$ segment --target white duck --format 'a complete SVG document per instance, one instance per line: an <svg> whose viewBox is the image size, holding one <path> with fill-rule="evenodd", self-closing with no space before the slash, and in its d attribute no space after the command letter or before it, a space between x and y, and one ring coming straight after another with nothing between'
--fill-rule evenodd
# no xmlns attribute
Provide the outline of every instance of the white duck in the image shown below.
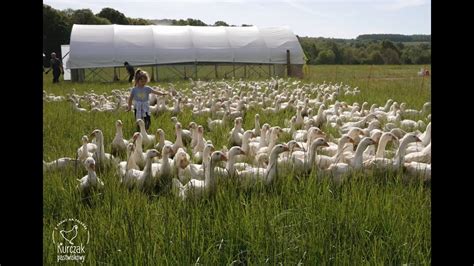
<svg viewBox="0 0 474 266"><path fill-rule="evenodd" d="M105 186L104 185L103 181L99 179L95 171L95 161L92 157L88 157L85 161L84 163L88 172L89 173L80 179L76 179L81 183L77 186L77 188L83 196L88 196L93 189L101 189Z"/></svg>
<svg viewBox="0 0 474 266"><path fill-rule="evenodd" d="M128 141L123 139L123 132L122 127L123 129L123 124L121 120L117 120L115 124L116 126L116 133L114 138L111 144L111 152L113 155L117 155L123 153L125 153L127 149Z"/></svg>
<svg viewBox="0 0 474 266"><path fill-rule="evenodd" d="M205 180L191 179L187 184L183 186L179 180L175 178L173 180L173 188L177 196L184 200L187 198L193 197L197 198L205 195L210 193L214 193L216 188L217 182L215 177L214 168L218 162L227 160L226 156L220 151L212 152L210 163L206 166L205 176Z"/></svg>

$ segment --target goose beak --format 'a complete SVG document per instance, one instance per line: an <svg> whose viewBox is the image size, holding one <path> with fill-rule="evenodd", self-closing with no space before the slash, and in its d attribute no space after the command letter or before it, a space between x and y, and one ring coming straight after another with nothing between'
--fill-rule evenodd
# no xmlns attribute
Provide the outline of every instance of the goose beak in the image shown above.
<svg viewBox="0 0 474 266"><path fill-rule="evenodd" d="M95 171L95 164L93 163L89 165L92 170Z"/></svg>
<svg viewBox="0 0 474 266"><path fill-rule="evenodd" d="M416 142L422 142L422 140L418 137L416 137Z"/></svg>
<svg viewBox="0 0 474 266"><path fill-rule="evenodd" d="M224 154L221 155L221 160L226 161L228 160L227 156Z"/></svg>
<svg viewBox="0 0 474 266"><path fill-rule="evenodd" d="M243 155L247 154L244 152L246 151L241 150L240 149L240 154Z"/></svg>
<svg viewBox="0 0 474 266"><path fill-rule="evenodd" d="M351 143L355 143L354 139L349 137L349 142Z"/></svg>
<svg viewBox="0 0 474 266"><path fill-rule="evenodd" d="M324 142L322 146L327 147L329 147L329 144L326 142Z"/></svg>

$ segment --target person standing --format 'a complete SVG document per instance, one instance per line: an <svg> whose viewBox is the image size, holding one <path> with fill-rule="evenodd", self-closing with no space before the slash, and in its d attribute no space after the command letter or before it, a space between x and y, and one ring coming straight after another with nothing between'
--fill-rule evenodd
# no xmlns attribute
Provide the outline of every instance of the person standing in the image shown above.
<svg viewBox="0 0 474 266"><path fill-rule="evenodd" d="M129 80L127 81L132 82L133 78L134 78L135 72L134 67L127 62L124 62L124 65L129 75Z"/></svg>
<svg viewBox="0 0 474 266"><path fill-rule="evenodd" d="M167 92L163 92L156 90L156 87L152 88L145 85L148 83L149 79L148 73L139 69L138 68L134 76L135 85L131 90L130 95L128 99L128 105L126 109L127 112L131 110L132 101L134 105L134 112L135 120L142 119L145 123L145 129L148 130L151 124L151 120L149 108L149 94L152 93L162 96L169 94ZM137 127L137 131L139 132L139 127Z"/></svg>
<svg viewBox="0 0 474 266"><path fill-rule="evenodd" d="M57 53L53 52L51 54L50 66L49 70L46 71L46 75L52 68L53 72L53 83L57 83L59 82L59 78L61 74L64 74L64 71L62 63L56 56L56 54Z"/></svg>

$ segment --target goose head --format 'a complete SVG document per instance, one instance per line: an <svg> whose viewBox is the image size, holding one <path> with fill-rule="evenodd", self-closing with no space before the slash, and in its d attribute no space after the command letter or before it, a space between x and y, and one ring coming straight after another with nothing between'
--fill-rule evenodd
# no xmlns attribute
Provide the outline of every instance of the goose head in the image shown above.
<svg viewBox="0 0 474 266"><path fill-rule="evenodd" d="M314 142L311 143L311 147L312 149L316 149L318 147L329 147L329 145L324 138L318 138L312 141Z"/></svg>
<svg viewBox="0 0 474 266"><path fill-rule="evenodd" d="M277 158L278 154L282 153L286 151L289 151L289 149L288 145L284 144L276 144L272 149L271 154L271 158L273 157Z"/></svg>
<svg viewBox="0 0 474 266"><path fill-rule="evenodd" d="M145 127L145 124L143 120L142 119L138 119L136 122L136 123L140 128L141 129Z"/></svg>
<svg viewBox="0 0 474 266"><path fill-rule="evenodd" d="M172 145L168 144L165 144L162 149L162 156L163 156L167 155L168 156L172 154L173 152Z"/></svg>
<svg viewBox="0 0 474 266"><path fill-rule="evenodd" d="M394 128L390 130L390 134L391 133L397 137L399 139L403 138L406 134L407 133L403 130L399 128Z"/></svg>
<svg viewBox="0 0 474 266"><path fill-rule="evenodd" d="M227 161L228 159L226 155L221 151L216 151L211 154L211 161L214 163L221 161Z"/></svg>
<svg viewBox="0 0 474 266"><path fill-rule="evenodd" d="M287 145L290 152L300 150L302 150L302 148L298 143L296 140L291 140L285 145Z"/></svg>
<svg viewBox="0 0 474 266"><path fill-rule="evenodd" d="M355 143L354 139L347 135L342 135L340 139L339 138L339 142L342 146L343 145L346 143L350 143L354 144Z"/></svg>
<svg viewBox="0 0 474 266"><path fill-rule="evenodd" d="M88 157L84 162L84 164L87 170L95 171L95 161L92 157Z"/></svg>
<svg viewBox="0 0 474 266"><path fill-rule="evenodd" d="M182 169L186 168L189 165L190 161L190 156L181 148L179 148L175 155L174 159L176 163L177 166Z"/></svg>
<svg viewBox="0 0 474 266"><path fill-rule="evenodd" d="M402 143L420 142L421 142L421 139L416 136L415 134L411 133L407 133L401 140Z"/></svg>
<svg viewBox="0 0 474 266"><path fill-rule="evenodd" d="M197 128L197 124L194 122L190 122L188 126L189 131L190 130L193 130Z"/></svg>
<svg viewBox="0 0 474 266"><path fill-rule="evenodd" d="M159 152L155 149L149 149L151 150L147 150L146 155L147 160L148 158L151 159L151 158L159 156Z"/></svg>
<svg viewBox="0 0 474 266"><path fill-rule="evenodd" d="M175 124L179 123L178 122L178 121L177 117L173 116L172 118L171 116L171 121Z"/></svg>
<svg viewBox="0 0 474 266"><path fill-rule="evenodd" d="M122 128L123 126L123 124L121 120L117 120L115 124L116 126L116 128Z"/></svg>
<svg viewBox="0 0 474 266"><path fill-rule="evenodd" d="M82 138L82 143L83 145L87 144L89 140L87 136L88 135L83 135Z"/></svg>
<svg viewBox="0 0 474 266"><path fill-rule="evenodd" d="M369 137L364 137L360 142L357 148L358 149L360 148L362 151L370 145L372 145L376 144L376 141Z"/></svg>
<svg viewBox="0 0 474 266"><path fill-rule="evenodd" d="M160 128L159 127L156 131L156 134L154 134L158 137L160 138L158 139L164 138L164 131Z"/></svg>
<svg viewBox="0 0 474 266"><path fill-rule="evenodd" d="M244 149L243 151L242 148L238 146L234 146L230 148L228 152L228 156L229 158L233 157L237 155L245 155Z"/></svg>
<svg viewBox="0 0 474 266"><path fill-rule="evenodd" d="M95 138L98 141L102 141L103 139L103 134L101 130L99 129L95 129L90 135L91 138Z"/></svg>

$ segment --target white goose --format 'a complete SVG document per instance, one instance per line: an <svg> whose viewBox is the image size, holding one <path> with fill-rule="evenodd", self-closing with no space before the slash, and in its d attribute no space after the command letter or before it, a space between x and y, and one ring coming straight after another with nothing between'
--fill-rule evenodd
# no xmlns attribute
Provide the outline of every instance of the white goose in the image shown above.
<svg viewBox="0 0 474 266"><path fill-rule="evenodd" d="M381 158L376 158L368 160L364 162L364 166L371 167L386 169L397 169L401 166L403 166L406 149L409 143L418 141L422 141L413 133L408 133L400 140L400 144L393 159Z"/></svg>
<svg viewBox="0 0 474 266"><path fill-rule="evenodd" d="M431 163L431 141L422 151L410 153L405 155L405 162L409 163L412 162L427 163Z"/></svg>
<svg viewBox="0 0 474 266"><path fill-rule="evenodd" d="M305 174L309 173L313 167L316 162L317 165L318 161L317 150L318 147L327 147L328 143L322 138L317 138L312 141L310 146L308 149L308 153L305 153L302 157L301 155L295 156L297 155L292 155L291 159L293 163L293 167L294 171L300 174L302 173Z"/></svg>
<svg viewBox="0 0 474 266"><path fill-rule="evenodd" d="M140 133L142 136L142 142L144 147L150 147L154 145L155 143L155 139L156 139L155 135L149 134L146 132L145 125L144 121L142 119L138 119L137 122L136 122L140 129Z"/></svg>
<svg viewBox="0 0 474 266"><path fill-rule="evenodd" d="M158 150L158 151L162 150L165 145L170 145L174 144L170 141L165 139L165 134L163 130L164 129L158 128L155 135L158 140L158 142L155 146L154 148Z"/></svg>
<svg viewBox="0 0 474 266"><path fill-rule="evenodd" d="M192 179L195 179L204 180L204 171L210 159L211 153L215 151L215 149L212 143L206 143L206 145L203 152L202 164L196 164L190 163L184 166L179 172L179 180L183 183L185 183ZM181 160L185 161L188 160L184 158Z"/></svg>
<svg viewBox="0 0 474 266"><path fill-rule="evenodd" d="M114 155L125 153L127 149L128 141L123 139L123 132L122 130L123 124L121 120L117 120L115 124L116 126L116 133L114 138L111 144L111 153Z"/></svg>
<svg viewBox="0 0 474 266"><path fill-rule="evenodd" d="M353 160L352 165L345 163L338 163L332 164L328 167L327 171L332 175L332 180L338 183L342 181L342 176L347 173L352 169L356 170L361 168L363 165L363 151L370 145L374 145L376 142L369 137L364 137L360 142L356 149L355 156Z"/></svg>
<svg viewBox="0 0 474 266"><path fill-rule="evenodd" d="M89 143L89 140L87 135L84 135L82 138L82 146L77 149L77 155L78 159L82 162L86 160L88 158L86 157L92 156L91 154L95 152L97 149L97 145L94 143Z"/></svg>
<svg viewBox="0 0 474 266"><path fill-rule="evenodd" d="M404 168L407 173L415 177L420 177L424 181L430 181L431 179L431 163L428 163L414 162L413 161L409 163L404 163Z"/></svg>
<svg viewBox="0 0 474 266"><path fill-rule="evenodd" d="M187 184L183 186L179 180L175 178L173 180L173 187L175 194L183 200L190 197L194 197L196 198L206 195L204 194L214 193L216 188L217 182L215 175L214 168L218 162L227 160L226 156L220 151L212 152L210 163L206 166L205 176L205 180L191 179Z"/></svg>
<svg viewBox="0 0 474 266"><path fill-rule="evenodd" d="M162 157L160 161L162 162L158 163L152 163L152 174L153 178L155 178L159 180L169 177L171 174L171 168L172 160L170 159L169 158L172 152L172 145L168 144L166 144L162 149Z"/></svg>
<svg viewBox="0 0 474 266"><path fill-rule="evenodd" d="M183 145L182 134L182 130L181 123L177 122L175 125L175 129L176 139L172 146L173 152L173 157L179 148L185 148L184 143Z"/></svg>
<svg viewBox="0 0 474 266"><path fill-rule="evenodd" d="M203 137L204 131L204 129L200 124L197 129L197 143L195 147L193 149L192 156L193 154L193 159L195 163L201 163L203 159L203 152L205 147L206 141Z"/></svg>
<svg viewBox="0 0 474 266"><path fill-rule="evenodd" d="M342 135L340 139L338 140L337 149L336 153L332 156L322 155L317 156L316 161L317 159L317 165L318 165L320 169L326 169L332 164L340 162L345 162L344 158L343 157L344 146L348 143L354 143L353 139L347 135Z"/></svg>
<svg viewBox="0 0 474 266"><path fill-rule="evenodd" d="M135 145L135 146L132 153L133 159L140 168L141 169L143 169L145 165L145 163L146 153L143 153L142 146L142 137L141 133L137 132L135 132L132 138L133 142Z"/></svg>
<svg viewBox="0 0 474 266"><path fill-rule="evenodd" d="M229 141L232 147L233 146L241 146L242 144L242 135L241 131L243 130L242 127L242 119L241 117L237 117L234 121L234 127L231 132Z"/></svg>
<svg viewBox="0 0 474 266"><path fill-rule="evenodd" d="M101 167L105 165L105 164L109 164L113 162L114 158L111 154L107 153L105 153L104 144L104 139L102 131L100 129L96 129L91 133L90 137L95 138L97 146L97 150L94 152L93 156L96 161L97 164Z"/></svg>
<svg viewBox="0 0 474 266"><path fill-rule="evenodd" d="M123 183L127 178L126 176L129 170L133 169L138 170L140 170L138 166L135 162L134 158L132 155L135 148L135 144L130 142L127 146L127 161L123 161L118 164L118 166L117 171L120 178L120 182ZM133 173L129 173L129 175L131 174Z"/></svg>
<svg viewBox="0 0 474 266"><path fill-rule="evenodd" d="M270 184L277 178L278 174L278 166L277 168L278 160L278 155L283 152L289 150L287 144L279 144L274 146L270 154L269 164L266 169L264 168L248 168L242 171L236 171L237 175L237 180L245 185L253 185L256 181L261 180L266 185Z"/></svg>
<svg viewBox="0 0 474 266"><path fill-rule="evenodd" d="M255 125L253 131L254 136L260 136L261 132L260 123L260 119L259 114L255 114Z"/></svg>
<svg viewBox="0 0 474 266"><path fill-rule="evenodd" d="M80 179L76 179L81 183L77 186L77 188L83 196L88 196L93 189L101 189L105 186L104 185L103 181L99 179L95 171L95 160L91 157L90 157L86 159L84 163L87 171L89 173Z"/></svg>
<svg viewBox="0 0 474 266"><path fill-rule="evenodd" d="M48 170L52 171L60 169L62 169L73 166L76 166L79 161L79 160L72 158L68 157L64 157L51 161L52 162L47 162L43 160L43 171L47 171Z"/></svg>
<svg viewBox="0 0 474 266"><path fill-rule="evenodd" d="M149 191L154 187L154 182L155 184L152 174L152 159L160 154L158 152L156 149L151 149L147 151L146 156L146 163L143 171L138 171L139 175L137 176L132 176L136 179L133 179L127 180L126 184L130 184L131 185L136 184L137 186L140 190ZM136 172L137 170L133 171Z"/></svg>

